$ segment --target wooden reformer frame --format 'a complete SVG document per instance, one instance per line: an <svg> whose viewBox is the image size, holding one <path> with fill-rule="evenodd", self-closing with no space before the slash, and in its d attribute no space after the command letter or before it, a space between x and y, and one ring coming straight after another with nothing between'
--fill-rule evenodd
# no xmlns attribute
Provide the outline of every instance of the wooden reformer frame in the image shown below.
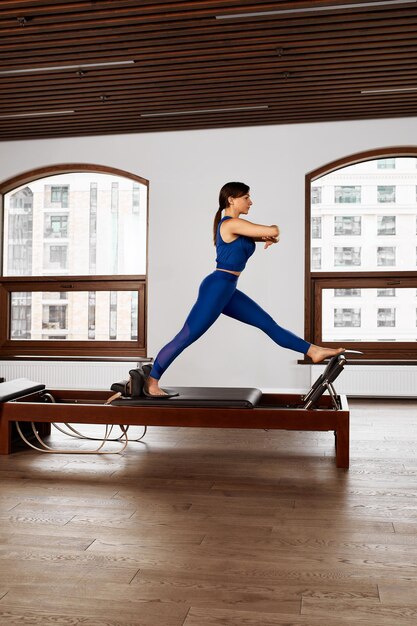
<svg viewBox="0 0 417 626"><path fill-rule="evenodd" d="M349 468L349 410L346 397L335 394L331 383L343 368L343 364L335 363L337 372L328 366L325 371L333 370L333 378L322 374L307 395L291 394L263 393L254 407L212 406L177 406L170 400L156 406L151 399L139 406L133 402L106 404L111 392L94 390L58 390L44 388L22 394L0 403L0 454L8 454L12 451L11 434L13 422L33 422L40 435L45 436L49 434L52 423L94 424L137 426L258 429L274 430L279 429L301 431L334 431L336 447L336 467ZM322 395L325 389L329 389L330 395ZM303 408L306 404L312 408ZM49 402L52 395L54 402Z"/></svg>

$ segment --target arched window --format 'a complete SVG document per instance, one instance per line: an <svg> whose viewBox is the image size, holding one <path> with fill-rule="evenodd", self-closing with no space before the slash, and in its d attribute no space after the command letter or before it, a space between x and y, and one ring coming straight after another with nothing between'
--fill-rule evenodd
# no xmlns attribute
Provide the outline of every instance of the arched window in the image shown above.
<svg viewBox="0 0 417 626"><path fill-rule="evenodd" d="M354 155L327 165L306 175L306 335L311 342L332 346L342 345L364 351L363 359L377 359L392 361L417 359L417 148L391 148Z"/></svg>
<svg viewBox="0 0 417 626"><path fill-rule="evenodd" d="M148 200L148 181L135 175L103 166L85 165L62 165L29 172L0 185L3 241L1 254L2 268L0 279L0 348L2 357L18 355L29 356L137 357L146 356L145 327Z"/></svg>

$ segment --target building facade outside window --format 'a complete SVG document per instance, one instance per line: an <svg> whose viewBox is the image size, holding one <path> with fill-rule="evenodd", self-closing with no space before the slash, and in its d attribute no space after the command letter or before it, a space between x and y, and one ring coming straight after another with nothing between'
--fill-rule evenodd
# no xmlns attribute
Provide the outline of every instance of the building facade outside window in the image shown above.
<svg viewBox="0 0 417 626"><path fill-rule="evenodd" d="M417 307L417 147L414 154L384 155L384 151L356 155L317 170L306 177L307 191L311 188L311 197L306 208L307 219L310 223L309 239L306 243L310 258L306 283L306 338L315 343L340 344L363 349L365 359L380 358L394 360L417 358L417 331L415 314ZM317 223L320 227L321 263L317 263ZM317 187L321 190L321 204L315 201Z"/></svg>
<svg viewBox="0 0 417 626"><path fill-rule="evenodd" d="M36 178L36 172L29 173L30 181L21 176L22 183L4 183L2 190L4 200L3 209L2 274L0 282L8 296L0 304L0 314L10 321L0 329L0 348L4 355L27 354L94 356L146 356L145 326L148 182L139 177L101 166L87 171L73 171L72 166L59 166L59 173L53 167L50 174Z"/></svg>

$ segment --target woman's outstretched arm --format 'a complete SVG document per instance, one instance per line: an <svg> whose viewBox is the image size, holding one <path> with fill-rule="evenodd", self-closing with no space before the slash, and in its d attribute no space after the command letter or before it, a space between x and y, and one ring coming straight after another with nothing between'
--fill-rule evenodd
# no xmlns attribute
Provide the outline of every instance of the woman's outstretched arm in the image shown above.
<svg viewBox="0 0 417 626"><path fill-rule="evenodd" d="M252 238L255 240L263 240L264 237L271 238L279 238L279 229L277 225L272 225L268 226L259 224L255 224L247 220L238 218L233 218L226 221L222 224L222 232L229 235L241 235Z"/></svg>

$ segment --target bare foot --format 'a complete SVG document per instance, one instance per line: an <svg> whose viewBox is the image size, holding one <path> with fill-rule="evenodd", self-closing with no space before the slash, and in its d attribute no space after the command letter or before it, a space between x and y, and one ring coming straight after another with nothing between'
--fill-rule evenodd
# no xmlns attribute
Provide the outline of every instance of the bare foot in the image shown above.
<svg viewBox="0 0 417 626"><path fill-rule="evenodd" d="M343 348L333 349L314 345L312 343L307 353L307 357L308 355L314 363L318 363L326 359L326 358L330 358L342 353L346 350Z"/></svg>
<svg viewBox="0 0 417 626"><path fill-rule="evenodd" d="M163 397L169 395L163 391L159 386L159 380L152 377L148 377L145 382L144 389L145 387L146 392L150 395L158 397L159 396Z"/></svg>

